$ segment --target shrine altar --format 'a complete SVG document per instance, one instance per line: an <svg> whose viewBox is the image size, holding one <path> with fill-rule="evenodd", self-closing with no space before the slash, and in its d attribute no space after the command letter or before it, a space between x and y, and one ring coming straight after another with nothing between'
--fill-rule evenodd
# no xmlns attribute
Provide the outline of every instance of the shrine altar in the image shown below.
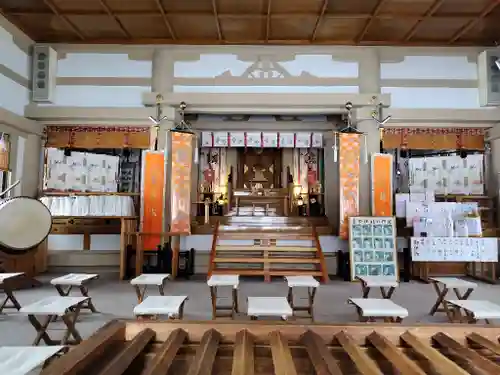
<svg viewBox="0 0 500 375"><path fill-rule="evenodd" d="M265 210L265 215L268 216L270 207L272 206L277 208L282 214L282 216L288 216L288 203L289 195L281 191L283 189L277 189L270 191L260 191L238 190L234 191L233 195L235 200L236 215L239 216L241 206L248 206L252 207L252 214L255 214L255 207L263 207Z"/></svg>

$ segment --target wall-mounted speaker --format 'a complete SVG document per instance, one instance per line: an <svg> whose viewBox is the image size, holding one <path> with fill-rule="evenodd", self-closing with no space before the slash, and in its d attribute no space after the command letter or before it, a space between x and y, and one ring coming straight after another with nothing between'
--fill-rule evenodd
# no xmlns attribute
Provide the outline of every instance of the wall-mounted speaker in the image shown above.
<svg viewBox="0 0 500 375"><path fill-rule="evenodd" d="M57 53L54 49L47 45L40 44L36 44L33 49L32 88L32 102L53 103L55 98L57 71Z"/></svg>
<svg viewBox="0 0 500 375"><path fill-rule="evenodd" d="M500 58L500 48L484 50L478 57L478 76L479 90L480 106L500 106L500 68L497 63Z"/></svg>

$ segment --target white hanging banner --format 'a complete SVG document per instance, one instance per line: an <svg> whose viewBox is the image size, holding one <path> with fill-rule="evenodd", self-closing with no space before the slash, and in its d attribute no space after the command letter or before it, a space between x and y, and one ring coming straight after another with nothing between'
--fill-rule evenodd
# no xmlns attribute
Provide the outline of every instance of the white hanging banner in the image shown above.
<svg viewBox="0 0 500 375"><path fill-rule="evenodd" d="M214 147L228 147L229 145L229 143L228 132L214 132Z"/></svg>
<svg viewBox="0 0 500 375"><path fill-rule="evenodd" d="M323 148L323 134L321 133L313 133L312 136L312 143L311 147L316 148Z"/></svg>
<svg viewBox="0 0 500 375"><path fill-rule="evenodd" d="M263 133L262 134L262 147L267 147L276 148L278 145L278 133L274 132L273 133L267 132Z"/></svg>
<svg viewBox="0 0 500 375"><path fill-rule="evenodd" d="M231 147L245 147L245 136L244 132L230 132L230 141Z"/></svg>
<svg viewBox="0 0 500 375"><path fill-rule="evenodd" d="M279 147L282 148L293 148L295 147L295 143L294 141L295 137L295 133L281 133L280 131L279 138Z"/></svg>
<svg viewBox="0 0 500 375"><path fill-rule="evenodd" d="M262 133L260 132L247 132L246 135L246 147L262 147Z"/></svg>
<svg viewBox="0 0 500 375"><path fill-rule="evenodd" d="M312 133L296 133L295 136L296 138L295 143L295 147L300 148L308 148L312 145L311 144Z"/></svg>
<svg viewBox="0 0 500 375"><path fill-rule="evenodd" d="M214 137L212 132L202 132L201 135L201 147L214 147Z"/></svg>

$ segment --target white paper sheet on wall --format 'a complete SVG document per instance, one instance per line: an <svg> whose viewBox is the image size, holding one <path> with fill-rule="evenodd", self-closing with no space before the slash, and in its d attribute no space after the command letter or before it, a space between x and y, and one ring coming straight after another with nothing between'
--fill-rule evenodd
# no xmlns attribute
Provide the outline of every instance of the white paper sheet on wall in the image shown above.
<svg viewBox="0 0 500 375"><path fill-rule="evenodd" d="M417 202L408 202L406 204L406 223L408 227L412 227L414 221L420 217L439 217L443 218L451 215L452 221L463 218L467 214L471 213L478 209L478 203L476 202L465 203L447 202L435 202L428 204Z"/></svg>
<svg viewBox="0 0 500 375"><path fill-rule="evenodd" d="M418 262L498 262L498 238L474 238L452 237L411 237L411 244L412 260Z"/></svg>

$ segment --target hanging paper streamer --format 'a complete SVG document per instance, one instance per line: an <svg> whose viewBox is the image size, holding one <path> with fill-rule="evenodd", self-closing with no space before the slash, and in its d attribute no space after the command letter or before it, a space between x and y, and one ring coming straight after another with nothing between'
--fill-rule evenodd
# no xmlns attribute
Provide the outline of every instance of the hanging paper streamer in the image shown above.
<svg viewBox="0 0 500 375"><path fill-rule="evenodd" d="M360 152L361 148L360 141L360 135L356 134L349 134L339 134L339 171L340 193L340 215L339 236L343 239L347 239L349 230L348 225L348 217L359 215L359 186L360 164Z"/></svg>
<svg viewBox="0 0 500 375"><path fill-rule="evenodd" d="M171 132L171 156L172 160L171 169L171 218L170 231L181 233L190 234L191 225L190 218L191 194L191 172L193 161L193 134L177 132Z"/></svg>
<svg viewBox="0 0 500 375"><path fill-rule="evenodd" d="M142 212L141 231L147 233L160 233L164 232L164 203L165 185L164 180L165 161L163 152L146 151L144 155L144 161L143 178L144 184L142 190ZM145 235L143 238L143 250L147 251L152 250L157 250L157 246L162 244L161 235Z"/></svg>
<svg viewBox="0 0 500 375"><path fill-rule="evenodd" d="M393 155L376 153L372 154L370 174L371 174L371 188L372 216L382 217L383 216L393 216Z"/></svg>

